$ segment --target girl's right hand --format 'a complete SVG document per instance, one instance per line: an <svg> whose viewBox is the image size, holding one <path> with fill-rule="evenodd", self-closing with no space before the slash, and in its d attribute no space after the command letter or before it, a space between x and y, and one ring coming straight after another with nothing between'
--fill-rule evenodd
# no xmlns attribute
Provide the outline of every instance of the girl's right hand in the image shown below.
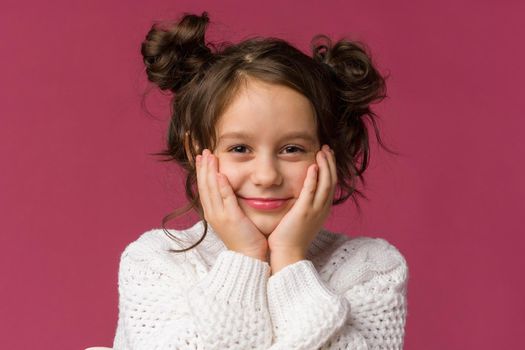
<svg viewBox="0 0 525 350"><path fill-rule="evenodd" d="M226 176L223 174L218 173L218 160L208 149L204 149L202 155L197 155L196 160L196 169L198 189L200 199L204 212L205 219L222 240L228 249L265 261L267 261L268 243L267 239L257 228L240 207L237 202L237 198Z"/></svg>

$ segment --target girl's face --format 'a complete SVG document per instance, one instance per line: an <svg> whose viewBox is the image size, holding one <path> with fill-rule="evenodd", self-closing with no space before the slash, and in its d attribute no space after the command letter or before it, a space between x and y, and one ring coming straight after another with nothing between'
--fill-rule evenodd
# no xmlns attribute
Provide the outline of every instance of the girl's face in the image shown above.
<svg viewBox="0 0 525 350"><path fill-rule="evenodd" d="M217 146L213 152L219 160L219 172L227 176L241 208L263 234L268 235L275 229L283 217L295 203L302 189L308 166L315 163L315 154L320 149L313 107L307 98L294 90L282 85L270 84L250 77L246 86L241 87L238 94L220 117L216 125ZM278 198L287 200L279 208L268 210L257 209L249 205L245 198Z"/></svg>

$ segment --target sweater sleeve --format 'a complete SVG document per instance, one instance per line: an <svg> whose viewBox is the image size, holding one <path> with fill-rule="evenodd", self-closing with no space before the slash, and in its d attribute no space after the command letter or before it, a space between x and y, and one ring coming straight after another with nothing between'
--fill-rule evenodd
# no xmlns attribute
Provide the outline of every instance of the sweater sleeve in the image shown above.
<svg viewBox="0 0 525 350"><path fill-rule="evenodd" d="M303 260L287 266L271 277L268 282L268 300L270 313L272 320L274 337L271 349L350 349L354 350L383 349L402 349L403 343L406 312L406 291L407 268L405 260L397 250L382 239L360 240L358 248L351 244L341 247L324 271L336 266L335 270L325 282L310 260ZM348 253L354 251L353 256Z"/></svg>
<svg viewBox="0 0 525 350"><path fill-rule="evenodd" d="M228 250L221 252L209 272L202 279L197 279L184 258L179 258L176 264L138 254L129 249L122 254L119 271L119 318L113 346L115 350L213 349L267 349L271 342L271 329L270 318L267 310L266 291L267 281L270 271L268 263Z"/></svg>

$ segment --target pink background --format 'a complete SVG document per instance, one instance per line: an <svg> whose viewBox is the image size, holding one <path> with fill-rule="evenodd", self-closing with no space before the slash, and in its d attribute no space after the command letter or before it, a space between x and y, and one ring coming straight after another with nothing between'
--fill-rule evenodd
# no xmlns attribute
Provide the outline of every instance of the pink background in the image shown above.
<svg viewBox="0 0 525 350"><path fill-rule="evenodd" d="M0 158L3 164L0 174L1 252L0 257L1 292L0 327L2 349L82 349L88 346L112 344L117 318L117 276L119 257L125 246L145 231L160 226L161 216L185 204L181 177L175 165L159 163L149 154L161 150L167 123L168 97L154 92L146 100L147 111L140 106L140 97L147 87L139 50L140 44L154 20L175 18L184 11L210 11L210 40L236 40L255 34L281 36L306 51L311 36L323 32L337 38L343 35L367 42L381 70L389 73L388 98L377 109L385 142L403 154L398 158L379 151L374 143L366 193L371 200L362 202L364 216L358 217L351 202L335 209L327 227L350 234L383 237L395 245L406 256L410 270L406 349L517 349L525 328L524 229L525 168L524 163L524 75L523 16L525 9L523 1L300 1L301 5L277 1L256 3L225 1L96 1L3 1L0 13L0 60L2 68L0 88ZM185 219L170 227L185 227Z"/></svg>

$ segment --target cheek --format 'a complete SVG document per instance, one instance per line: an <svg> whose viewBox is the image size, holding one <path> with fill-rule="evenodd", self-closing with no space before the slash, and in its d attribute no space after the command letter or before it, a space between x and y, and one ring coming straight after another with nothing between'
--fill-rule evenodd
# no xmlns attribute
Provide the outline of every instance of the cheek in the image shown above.
<svg viewBox="0 0 525 350"><path fill-rule="evenodd" d="M297 164L289 168L287 172L286 178L289 185L292 189L295 196L298 196L300 193L304 184L306 178L308 167L313 163L300 163L302 164Z"/></svg>
<svg viewBox="0 0 525 350"><path fill-rule="evenodd" d="M230 184L234 190L236 190L240 184L242 175L240 171L238 165L236 165L223 159L219 159L219 173L220 173L226 176Z"/></svg>

